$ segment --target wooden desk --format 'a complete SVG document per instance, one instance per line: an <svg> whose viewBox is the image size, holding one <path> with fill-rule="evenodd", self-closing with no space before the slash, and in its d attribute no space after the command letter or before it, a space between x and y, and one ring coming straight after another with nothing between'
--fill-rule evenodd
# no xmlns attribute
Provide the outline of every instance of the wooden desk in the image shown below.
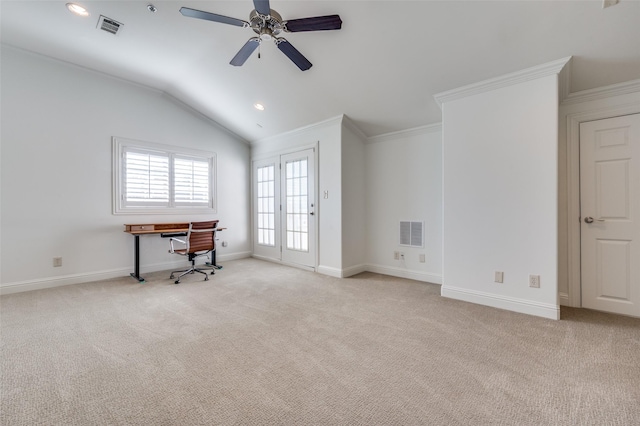
<svg viewBox="0 0 640 426"><path fill-rule="evenodd" d="M173 236L186 236L189 229L190 223L158 223L154 224L124 224L125 228L124 232L128 233L134 236L134 272L129 275L141 282L146 281L139 275L139 239L140 235L155 234L160 234L166 236L162 234L170 234L166 237ZM221 269L223 267L216 265L216 252L215 248L212 252L211 266L217 269ZM221 231L227 228L217 228L216 231Z"/></svg>

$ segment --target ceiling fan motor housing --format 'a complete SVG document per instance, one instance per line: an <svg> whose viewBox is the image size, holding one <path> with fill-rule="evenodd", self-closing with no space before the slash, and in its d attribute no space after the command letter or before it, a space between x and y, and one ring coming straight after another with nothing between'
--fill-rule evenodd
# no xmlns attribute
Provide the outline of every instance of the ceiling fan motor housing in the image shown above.
<svg viewBox="0 0 640 426"><path fill-rule="evenodd" d="M249 21L250 23L250 27L259 35L261 40L266 41L271 40L285 29L282 23L282 19L280 14L272 9L270 11L270 15L262 15L255 10L251 12Z"/></svg>

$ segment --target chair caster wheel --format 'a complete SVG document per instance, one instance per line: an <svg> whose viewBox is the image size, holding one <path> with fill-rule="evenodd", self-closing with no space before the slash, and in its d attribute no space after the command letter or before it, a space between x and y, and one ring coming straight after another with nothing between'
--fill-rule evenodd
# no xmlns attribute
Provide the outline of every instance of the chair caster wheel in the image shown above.
<svg viewBox="0 0 640 426"><path fill-rule="evenodd" d="M208 276L205 276L205 281L208 281L209 280Z"/></svg>
<svg viewBox="0 0 640 426"><path fill-rule="evenodd" d="M214 275L215 273L215 271L213 271L212 270L211 275Z"/></svg>
<svg viewBox="0 0 640 426"><path fill-rule="evenodd" d="M176 283L174 284L178 284L181 282L178 280L174 282Z"/></svg>
<svg viewBox="0 0 640 426"><path fill-rule="evenodd" d="M174 276L172 273L170 276L170 279L173 279L174 277Z"/></svg>

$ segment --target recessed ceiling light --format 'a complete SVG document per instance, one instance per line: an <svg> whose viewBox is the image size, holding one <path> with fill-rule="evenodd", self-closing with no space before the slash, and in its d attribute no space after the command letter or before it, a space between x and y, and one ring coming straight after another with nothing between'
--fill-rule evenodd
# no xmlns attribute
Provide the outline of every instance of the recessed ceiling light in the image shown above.
<svg viewBox="0 0 640 426"><path fill-rule="evenodd" d="M150 12L154 13L158 10L157 9L153 4L149 4L148 3L147 8Z"/></svg>
<svg viewBox="0 0 640 426"><path fill-rule="evenodd" d="M90 15L86 8L77 4L73 3L67 3L66 6L68 10L77 15L85 17Z"/></svg>
<svg viewBox="0 0 640 426"><path fill-rule="evenodd" d="M259 103L255 103L254 106L257 110L264 111L265 109L264 105L263 105Z"/></svg>

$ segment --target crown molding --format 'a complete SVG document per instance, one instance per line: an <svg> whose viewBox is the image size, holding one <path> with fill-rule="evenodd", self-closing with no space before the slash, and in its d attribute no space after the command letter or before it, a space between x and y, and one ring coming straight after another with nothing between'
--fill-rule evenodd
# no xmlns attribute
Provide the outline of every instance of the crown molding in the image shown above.
<svg viewBox="0 0 640 426"><path fill-rule="evenodd" d="M356 125L354 121L345 114L343 114L342 119L343 117L343 122L342 120L343 125L357 135L362 141L367 142L368 138L364 132Z"/></svg>
<svg viewBox="0 0 640 426"><path fill-rule="evenodd" d="M444 92L434 95L434 98L441 109L443 103L494 90L552 75L556 75L560 73L567 64L571 61L572 57L571 56L526 69L498 77ZM568 76L561 79L561 90L568 92Z"/></svg>
<svg viewBox="0 0 640 426"><path fill-rule="evenodd" d="M558 74L558 83L559 103L563 102L570 94L570 82L572 71L572 57L570 56L564 67L562 67Z"/></svg>
<svg viewBox="0 0 640 426"><path fill-rule="evenodd" d="M640 79L630 81L592 89L571 93L560 103L563 105L567 105L580 103L603 99L611 97L636 93L640 92Z"/></svg>
<svg viewBox="0 0 640 426"><path fill-rule="evenodd" d="M418 136L430 133L442 132L442 123L434 123L428 125L422 126L400 131L392 132L367 138L367 143L370 144L383 142L387 142L397 140L403 138L409 138L414 136Z"/></svg>

